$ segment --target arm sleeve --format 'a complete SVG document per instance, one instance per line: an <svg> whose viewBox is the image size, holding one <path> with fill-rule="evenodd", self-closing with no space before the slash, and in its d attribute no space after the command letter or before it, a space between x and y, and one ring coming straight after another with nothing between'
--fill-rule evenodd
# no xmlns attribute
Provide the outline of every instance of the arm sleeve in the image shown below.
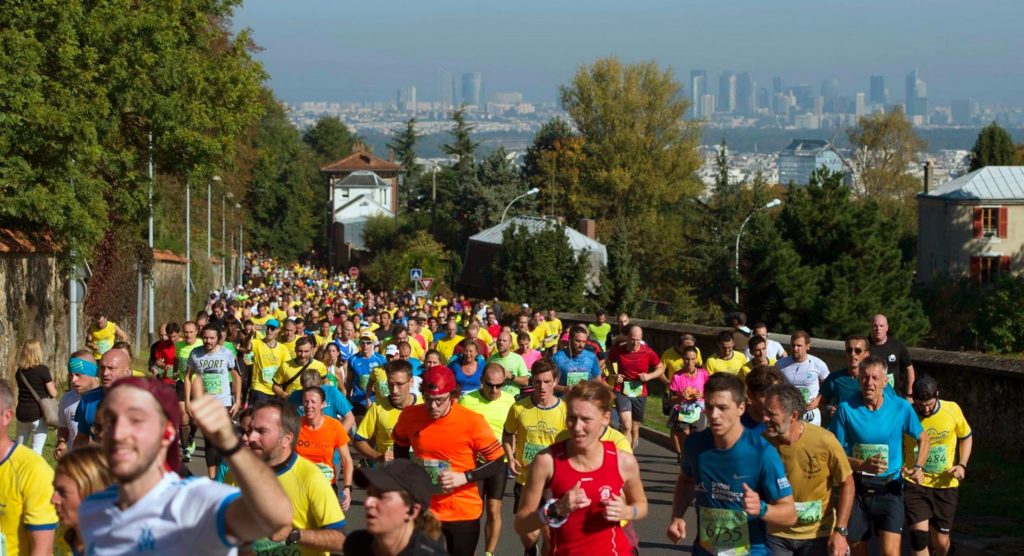
<svg viewBox="0 0 1024 556"><path fill-rule="evenodd" d="M778 452L774 447L769 445L764 451L762 457L762 486L767 499L773 503L779 499L793 494L792 488L785 474L785 470Z"/></svg>
<svg viewBox="0 0 1024 556"><path fill-rule="evenodd" d="M309 501L309 514L307 520L307 529L338 529L345 526L346 520L337 497L333 492L330 483L322 473L310 474L310 480L304 481L306 488L306 496Z"/></svg>
<svg viewBox="0 0 1024 556"><path fill-rule="evenodd" d="M847 479L852 473L852 468L849 463L849 461L835 437L829 435L825 435L828 452L828 462L830 474L833 478L838 478L832 483L835 485Z"/></svg>
<svg viewBox="0 0 1024 556"><path fill-rule="evenodd" d="M972 430L964 416L962 410L958 404L952 403L956 418L955 433L959 439L964 439L972 434Z"/></svg>
<svg viewBox="0 0 1024 556"><path fill-rule="evenodd" d="M337 425L338 433L335 439L335 444L334 448L340 448L349 444L351 440L347 432L342 424L338 420L338 427Z"/></svg>
<svg viewBox="0 0 1024 556"><path fill-rule="evenodd" d="M392 436L396 450L396 455L398 452L398 448L402 447L407 448L411 445L411 440L406 430L409 421L406 417L410 414L403 411L399 416L392 431ZM405 450L406 455L409 450Z"/></svg>
<svg viewBox="0 0 1024 556"><path fill-rule="evenodd" d="M920 421L917 417L910 403L900 398L899 400L906 416L904 428L906 434L912 437L915 441L919 439L923 431Z"/></svg>
<svg viewBox="0 0 1024 556"><path fill-rule="evenodd" d="M57 529L58 519L54 507L50 501L54 493L53 484L54 472L40 457L28 463L23 483L27 486L24 493L23 522L28 530L40 530Z"/></svg>
<svg viewBox="0 0 1024 556"><path fill-rule="evenodd" d="M848 456L850 453L850 448L846 440L845 426L846 418L846 411L847 405L840 403L836 413L829 425L828 430L833 433L840 446Z"/></svg>
<svg viewBox="0 0 1024 556"><path fill-rule="evenodd" d="M515 434L518 422L519 408L518 404L513 404L510 408L506 418L503 430L504 434Z"/></svg>
<svg viewBox="0 0 1024 556"><path fill-rule="evenodd" d="M909 351L906 345L901 345L899 356L900 358L900 365L901 369L905 369L909 367L913 364Z"/></svg>
<svg viewBox="0 0 1024 556"><path fill-rule="evenodd" d="M601 371L598 359L596 355L593 355L590 359L591 363L591 367L589 375L591 380L599 379L601 375Z"/></svg>
<svg viewBox="0 0 1024 556"><path fill-rule="evenodd" d="M488 461L500 460L505 455L501 444L483 417L477 414L472 414L473 420L470 431L473 438L472 444L474 452L478 454Z"/></svg>

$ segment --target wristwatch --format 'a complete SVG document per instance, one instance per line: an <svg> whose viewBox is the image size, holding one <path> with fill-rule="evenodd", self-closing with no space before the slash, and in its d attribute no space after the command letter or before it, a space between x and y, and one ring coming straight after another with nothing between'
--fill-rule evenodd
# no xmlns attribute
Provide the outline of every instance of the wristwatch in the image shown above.
<svg viewBox="0 0 1024 556"><path fill-rule="evenodd" d="M834 532L844 537L848 537L849 533L849 530L845 527L841 527L837 526L834 528Z"/></svg>
<svg viewBox="0 0 1024 556"><path fill-rule="evenodd" d="M301 530L297 528L293 528L287 537L285 541L285 545L292 545L297 544L300 540L301 534Z"/></svg>

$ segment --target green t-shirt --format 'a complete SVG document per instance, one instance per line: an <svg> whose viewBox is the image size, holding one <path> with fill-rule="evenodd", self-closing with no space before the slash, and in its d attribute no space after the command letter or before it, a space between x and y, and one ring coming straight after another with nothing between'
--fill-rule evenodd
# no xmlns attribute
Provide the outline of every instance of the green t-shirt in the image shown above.
<svg viewBox="0 0 1024 556"><path fill-rule="evenodd" d="M600 326L594 323L589 324L588 327L590 337L596 341L600 345L602 349L607 349L606 343L608 335L611 331L611 324L606 322Z"/></svg>
<svg viewBox="0 0 1024 556"><path fill-rule="evenodd" d="M513 378L520 377L527 377L531 376L525 362L520 354L511 351L503 358L496 350L488 360L488 363L496 363L500 365L511 374ZM520 387L513 383L508 383L503 389L514 396L518 396L520 392Z"/></svg>

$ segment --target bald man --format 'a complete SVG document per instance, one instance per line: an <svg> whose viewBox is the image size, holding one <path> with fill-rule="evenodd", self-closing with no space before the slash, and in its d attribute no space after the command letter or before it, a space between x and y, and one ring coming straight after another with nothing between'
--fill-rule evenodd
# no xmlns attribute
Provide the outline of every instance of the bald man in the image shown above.
<svg viewBox="0 0 1024 556"><path fill-rule="evenodd" d="M131 376L130 359L126 351L119 349L111 349L102 356L99 363L99 369L100 387L91 390L82 396L75 414L75 421L79 432L73 443L74 447L86 445L95 441L95 433L94 426L96 419L96 413L103 399L105 389L109 388L118 380Z"/></svg>
<svg viewBox="0 0 1024 556"><path fill-rule="evenodd" d="M889 324L885 315L877 314L872 317L869 339L870 343L869 348L871 355L879 357L886 363L888 383L898 393L908 399L911 399L911 391L916 375L909 352L904 344L889 335Z"/></svg>

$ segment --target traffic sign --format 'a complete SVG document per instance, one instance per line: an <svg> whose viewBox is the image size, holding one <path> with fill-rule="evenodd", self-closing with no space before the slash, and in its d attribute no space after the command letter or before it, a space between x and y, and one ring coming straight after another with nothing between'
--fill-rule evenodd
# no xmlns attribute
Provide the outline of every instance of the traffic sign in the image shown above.
<svg viewBox="0 0 1024 556"><path fill-rule="evenodd" d="M418 268L411 268L410 271L410 281L417 281L423 278L423 273L422 269Z"/></svg>
<svg viewBox="0 0 1024 556"><path fill-rule="evenodd" d="M414 292L414 296L416 297L420 297L425 298L429 296L429 292L422 290L418 290Z"/></svg>
<svg viewBox="0 0 1024 556"><path fill-rule="evenodd" d="M348 272L351 278L358 278L360 272L358 267L354 266L349 268Z"/></svg>
<svg viewBox="0 0 1024 556"><path fill-rule="evenodd" d="M419 278L419 282L423 290L429 290L431 287L434 280L433 278Z"/></svg>

